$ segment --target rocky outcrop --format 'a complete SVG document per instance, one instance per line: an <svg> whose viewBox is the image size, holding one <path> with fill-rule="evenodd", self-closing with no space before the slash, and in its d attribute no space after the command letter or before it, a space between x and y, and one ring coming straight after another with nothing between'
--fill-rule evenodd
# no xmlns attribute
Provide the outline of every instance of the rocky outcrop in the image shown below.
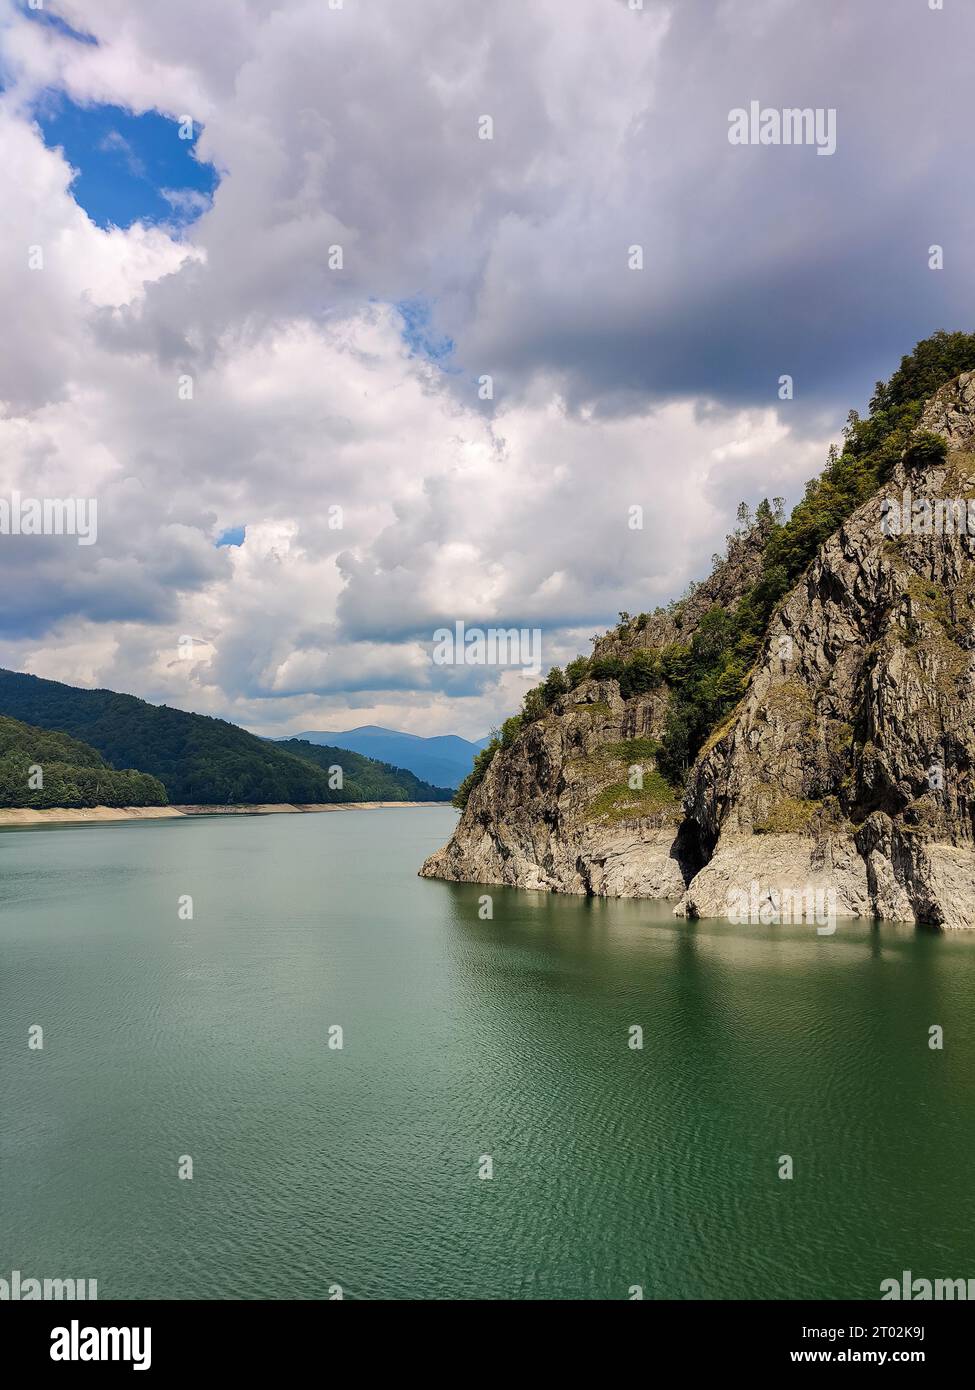
<svg viewBox="0 0 975 1390"><path fill-rule="evenodd" d="M772 524L770 519L759 519L743 533L728 536L726 558L718 563L708 579L695 585L684 599L654 613L639 615L595 640L593 659L618 657L626 661L638 650L659 650L673 642L686 642L693 634L704 615L714 606L732 609L746 591L756 583L761 573L763 548Z"/></svg>
<svg viewBox="0 0 975 1390"><path fill-rule="evenodd" d="M881 492L854 512L822 547L802 579L774 613L742 701L699 753L679 806L655 768L653 754L666 712L666 688L624 702L615 681L589 681L565 697L501 751L472 795L451 842L423 865L424 875L559 891L679 899L676 912L693 916L726 915L732 900L775 904L785 893L829 894L836 915L886 918L975 929L975 541L965 521L975 514L975 372L946 385L927 406L919 427L947 441L947 458L909 452ZM597 643L595 656L622 656L687 638L714 603L730 608L761 572L761 536L733 543L727 561L676 610L627 624Z"/></svg>
<svg viewBox="0 0 975 1390"><path fill-rule="evenodd" d="M589 680L556 702L546 717L529 725L510 748L499 752L471 797L451 842L423 865L424 876L593 895L680 898L688 870L681 867L675 842L680 816L680 802L654 768L655 735L661 727L666 698L659 692L623 702L616 682Z"/></svg>
<svg viewBox="0 0 975 1390"><path fill-rule="evenodd" d="M656 769L655 754L669 698L664 688L623 701L616 680L589 680L558 700L543 718L532 723L495 756L483 781L475 788L450 843L424 862L422 876L591 895L680 899L698 863L684 853L679 798ZM700 617L717 603L732 607L757 578L767 526L759 523L746 536L730 538L728 558L680 604L623 625L596 643L593 656L629 658L637 650L659 649L692 633Z"/></svg>
<svg viewBox="0 0 975 1390"><path fill-rule="evenodd" d="M971 453L975 406L975 375L969 374L941 390L925 411L920 428L939 434L950 444L947 460L914 470L902 461L885 489L855 512L830 539L774 617L744 700L692 769L685 799L685 833L706 865L692 880L679 910L701 916L725 912L728 894L755 877L762 889L814 881L834 888L838 915L872 916L963 927L975 927L975 564L975 541L959 518L975 495L975 460Z"/></svg>

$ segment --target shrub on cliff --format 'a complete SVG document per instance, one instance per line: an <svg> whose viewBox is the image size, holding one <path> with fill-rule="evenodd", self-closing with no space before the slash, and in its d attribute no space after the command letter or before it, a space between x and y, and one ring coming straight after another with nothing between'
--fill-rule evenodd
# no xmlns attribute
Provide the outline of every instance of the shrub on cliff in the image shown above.
<svg viewBox="0 0 975 1390"><path fill-rule="evenodd" d="M905 466L912 471L918 471L944 462L947 455L947 443L941 436L925 431L914 436L906 449L904 457Z"/></svg>

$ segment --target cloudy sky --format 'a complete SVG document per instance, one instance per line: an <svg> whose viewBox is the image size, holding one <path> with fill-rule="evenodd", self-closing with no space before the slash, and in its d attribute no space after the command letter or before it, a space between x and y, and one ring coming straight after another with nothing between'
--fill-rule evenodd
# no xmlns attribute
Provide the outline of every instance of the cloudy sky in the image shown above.
<svg viewBox="0 0 975 1390"><path fill-rule="evenodd" d="M438 667L430 660L434 629L444 624L541 628L545 666L577 655L620 609L649 610L706 574L742 499L798 498L846 419L919 338L941 327L975 329L972 264L974 192L967 160L975 4L960 0L620 0L45 0L0 2L0 257L0 498L96 498L98 543L80 547L72 536L0 536L0 665L220 715L267 735L377 723L421 733L483 734L517 706L529 681L515 669ZM750 105L836 110L836 147L729 144L729 111ZM782 375L794 378L794 400L778 398ZM944 269L930 269L930 246L943 246ZM632 506L644 508L644 529L629 529Z"/></svg>

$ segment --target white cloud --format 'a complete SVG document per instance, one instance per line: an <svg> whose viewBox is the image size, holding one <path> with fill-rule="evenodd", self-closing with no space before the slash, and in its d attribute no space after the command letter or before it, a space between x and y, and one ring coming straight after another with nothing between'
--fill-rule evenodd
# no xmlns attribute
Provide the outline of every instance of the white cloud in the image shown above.
<svg viewBox="0 0 975 1390"><path fill-rule="evenodd" d="M0 488L99 497L99 545L87 553L49 538L0 552L5 611L0 660L45 675L107 685L240 720L266 733L365 722L479 735L513 708L525 686L521 675L435 670L427 659L432 629L446 621L543 627L546 662L571 658L619 608L650 609L704 574L741 497L794 496L820 465L845 399L822 422L802 402L833 308L819 293L826 265L842 287L862 280L860 250L875 228L854 165L814 159L817 203L791 167L731 162L724 127L731 90L764 96L762 75L797 71L783 37L800 12L790 1L707 6L716 27L694 41L685 7L649 3L641 13L609 0L388 3L246 0L133 5L127 0L63 0L58 13L99 42L85 46L19 16L1 0L8 90L0 99L0 144L9 191L0 210L0 313L20 330L1 344ZM182 238L157 225L102 232L73 201L70 168L30 124L31 101L52 86L81 103L105 101L205 122L198 151L223 173L213 204ZM803 47L819 92L847 94L841 139L880 138L878 119L855 95L824 21L806 14ZM395 301L430 299L435 329L454 336L458 370L444 372L409 350ZM842 38L862 62L867 21L846 15ZM795 370L797 402L775 402L778 372ZM890 210L893 177L877 173L878 217ZM788 323L811 322L812 337L768 326L780 306ZM629 272L625 252L634 241L646 246L647 270ZM215 549L221 531L246 524L245 545ZM496 378L494 407L477 400L476 377ZM477 140L477 118L494 116L495 141ZM183 634L203 638L188 662L176 650ZM807 216L782 217L783 186ZM328 269L328 246L340 242L344 270ZM629 506L644 507L645 529L628 528ZM28 250L43 247L44 271L28 270ZM189 205L179 188L163 192L178 213ZM180 378L192 378L192 400L180 399ZM869 37L891 55L884 31Z"/></svg>

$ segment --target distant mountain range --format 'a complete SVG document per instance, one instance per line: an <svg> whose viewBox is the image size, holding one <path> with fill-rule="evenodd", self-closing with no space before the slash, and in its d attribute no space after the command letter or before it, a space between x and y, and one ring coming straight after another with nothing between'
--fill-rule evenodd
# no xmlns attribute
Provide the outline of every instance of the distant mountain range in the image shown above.
<svg viewBox="0 0 975 1390"><path fill-rule="evenodd" d="M354 757L345 748L290 740L285 748L223 720L145 702L135 697L106 690L91 690L0 669L0 714L10 720L0 732L0 792L6 805L55 805L49 798L59 786L66 805L89 805L96 788L102 804L192 804L209 805L431 800L450 800L442 787L426 784L409 771L366 756ZM45 769L45 796L39 798L27 782L27 769L35 763ZM336 764L343 768L342 787L335 787L328 768ZM50 730L69 737L53 739Z"/></svg>
<svg viewBox="0 0 975 1390"><path fill-rule="evenodd" d="M335 766L341 767L346 799L358 801L450 801L451 791L423 781L411 771L334 745L314 744L307 740L289 739L277 744L281 749L330 773Z"/></svg>
<svg viewBox="0 0 975 1390"><path fill-rule="evenodd" d="M407 769L425 781L441 788L456 789L472 769L475 755L490 742L488 737L472 742L456 735L423 737L378 726L366 725L343 732L325 731L310 731L297 734L293 738L314 744L325 744L363 754L371 758Z"/></svg>

